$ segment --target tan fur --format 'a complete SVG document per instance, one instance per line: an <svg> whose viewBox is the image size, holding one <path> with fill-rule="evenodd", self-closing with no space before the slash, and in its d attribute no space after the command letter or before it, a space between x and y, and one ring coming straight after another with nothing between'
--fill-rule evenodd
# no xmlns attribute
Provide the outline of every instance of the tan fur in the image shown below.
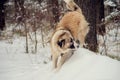
<svg viewBox="0 0 120 80"><path fill-rule="evenodd" d="M71 33L75 40L79 40L80 41L80 45L83 46L85 40L86 34L87 34L89 29L88 24L83 15L83 14L80 13L76 11L74 11L66 13L60 21L57 27L57 31L59 29L66 29L70 30Z"/></svg>
<svg viewBox="0 0 120 80"><path fill-rule="evenodd" d="M74 51L74 50L67 48L69 47L69 38L72 38L70 37L74 38L74 44L75 42L75 41L79 40L80 42L81 47L82 47L85 41L85 38L89 30L88 23L85 19L84 15L83 15L81 10L78 5L77 6L74 2L74 0L64 0L66 3L68 9L72 10L72 11L65 14L58 24L54 33L51 39L51 47L53 64L54 68L60 68L65 61L67 57L67 56L71 55ZM68 46L67 44L62 48L61 48L57 45L57 41L62 40L60 39L64 39L63 38L67 40L68 40L67 43L68 41ZM61 55L61 58L59 63L58 64L58 59ZM61 54L62 53L64 54L62 57Z"/></svg>
<svg viewBox="0 0 120 80"><path fill-rule="evenodd" d="M65 61L67 56L72 54L72 53L74 50L68 48L70 45L70 38L73 38L70 32L66 30L59 30L55 32L52 37L50 42L52 43L50 43L51 45L52 56L53 66L55 68L60 69L60 68ZM60 48L57 43L59 41L63 39L67 40L66 41L66 45L64 47ZM63 56L62 56L58 64L58 59L61 55L61 53L65 55Z"/></svg>

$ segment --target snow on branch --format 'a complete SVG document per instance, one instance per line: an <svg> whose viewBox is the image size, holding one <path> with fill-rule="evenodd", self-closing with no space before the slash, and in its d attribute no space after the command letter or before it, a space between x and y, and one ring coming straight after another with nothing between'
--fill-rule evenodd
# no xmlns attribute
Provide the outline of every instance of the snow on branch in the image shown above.
<svg viewBox="0 0 120 80"><path fill-rule="evenodd" d="M106 6L116 7L117 6L114 2L110 0L106 0L104 3L105 7Z"/></svg>
<svg viewBox="0 0 120 80"><path fill-rule="evenodd" d="M109 14L111 15L106 16L105 19L105 23L107 23L112 20L116 17L119 17L120 15L120 11L117 10L111 13Z"/></svg>
<svg viewBox="0 0 120 80"><path fill-rule="evenodd" d="M98 24L98 26L106 25L107 24L114 20L116 17L120 17L120 11L117 10L111 13L109 14L111 15L106 16L105 19L103 19L101 24Z"/></svg>

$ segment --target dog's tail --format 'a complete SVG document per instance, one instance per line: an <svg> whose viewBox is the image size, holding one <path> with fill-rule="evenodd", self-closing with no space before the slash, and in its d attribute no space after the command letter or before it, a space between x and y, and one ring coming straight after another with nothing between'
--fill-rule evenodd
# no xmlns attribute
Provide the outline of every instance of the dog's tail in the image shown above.
<svg viewBox="0 0 120 80"><path fill-rule="evenodd" d="M68 9L68 10L73 11L78 11L78 12L82 13L81 8L73 1L75 0L64 0Z"/></svg>

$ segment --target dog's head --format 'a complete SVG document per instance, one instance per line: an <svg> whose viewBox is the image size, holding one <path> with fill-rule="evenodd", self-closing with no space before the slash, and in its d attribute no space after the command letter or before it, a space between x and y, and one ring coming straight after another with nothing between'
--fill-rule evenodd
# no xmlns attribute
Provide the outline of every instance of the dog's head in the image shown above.
<svg viewBox="0 0 120 80"><path fill-rule="evenodd" d="M58 41L57 43L60 48L64 50L69 49L75 49L79 46L78 45L75 41L70 33L65 32L59 36Z"/></svg>

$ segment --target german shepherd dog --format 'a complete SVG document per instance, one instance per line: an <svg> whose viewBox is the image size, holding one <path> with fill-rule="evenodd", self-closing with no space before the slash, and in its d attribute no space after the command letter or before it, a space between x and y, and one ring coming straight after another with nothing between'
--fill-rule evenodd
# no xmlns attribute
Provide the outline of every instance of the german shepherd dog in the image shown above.
<svg viewBox="0 0 120 80"><path fill-rule="evenodd" d="M65 13L65 14L60 21L56 27L56 28L51 38L50 42L52 55L52 59L54 68L56 68L60 69L61 67L64 63L66 59L70 54L71 56L80 44L81 48L84 44L85 40L85 38L89 30L88 23L85 19L84 15L83 15L81 10L79 6L73 1L75 0L64 0L68 9L69 10L70 10L69 12ZM58 61L58 58L61 57L60 61Z"/></svg>

